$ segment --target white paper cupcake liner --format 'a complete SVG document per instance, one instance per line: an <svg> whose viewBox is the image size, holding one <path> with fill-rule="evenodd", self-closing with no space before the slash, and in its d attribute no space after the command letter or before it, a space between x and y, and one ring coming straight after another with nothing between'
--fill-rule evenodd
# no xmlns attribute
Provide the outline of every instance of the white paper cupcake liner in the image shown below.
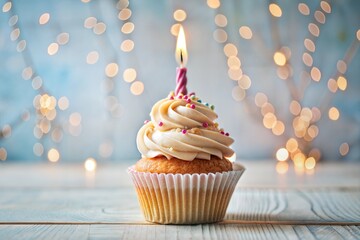
<svg viewBox="0 0 360 240"><path fill-rule="evenodd" d="M165 224L193 224L217 222L223 220L229 202L236 185L238 181L245 169L239 164L233 163L233 171L220 173L198 174L173 174L137 172L132 167L128 168L128 172L132 178L137 192L138 198L141 208L146 220L150 222Z"/></svg>

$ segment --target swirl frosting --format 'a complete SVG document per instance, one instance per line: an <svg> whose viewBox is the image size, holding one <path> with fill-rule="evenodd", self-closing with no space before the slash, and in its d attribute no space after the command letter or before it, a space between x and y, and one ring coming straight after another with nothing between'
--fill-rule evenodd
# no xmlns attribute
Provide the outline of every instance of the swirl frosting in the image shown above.
<svg viewBox="0 0 360 240"><path fill-rule="evenodd" d="M221 159L231 157L234 153L229 146L233 143L233 139L229 137L229 134L218 128L218 124L213 121L217 119L217 115L213 110L213 106L208 107L208 104L202 104L200 100L194 95L190 96L186 95L179 95L175 97L171 92L169 97L158 101L153 107L150 114L151 121L145 123L140 129L137 135L137 146L143 157L152 158L159 156L164 156L168 159L175 158L190 161L196 158L210 160L212 155Z"/></svg>

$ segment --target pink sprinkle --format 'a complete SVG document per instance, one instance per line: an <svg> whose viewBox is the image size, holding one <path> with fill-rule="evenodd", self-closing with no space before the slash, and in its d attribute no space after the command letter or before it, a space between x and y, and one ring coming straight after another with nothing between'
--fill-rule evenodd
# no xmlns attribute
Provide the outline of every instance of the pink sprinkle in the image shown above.
<svg viewBox="0 0 360 240"><path fill-rule="evenodd" d="M174 100L174 97L172 96L170 96L170 100Z"/></svg>
<svg viewBox="0 0 360 240"><path fill-rule="evenodd" d="M195 95L195 92L192 92L189 94L190 96Z"/></svg>
<svg viewBox="0 0 360 240"><path fill-rule="evenodd" d="M186 128L185 130L184 128L182 131L183 134L186 134L187 132Z"/></svg>
<svg viewBox="0 0 360 240"><path fill-rule="evenodd" d="M144 124L146 124L150 121L148 120L146 120L145 119Z"/></svg>
<svg viewBox="0 0 360 240"><path fill-rule="evenodd" d="M195 109L195 105L193 104L192 103L190 107L193 109Z"/></svg>
<svg viewBox="0 0 360 240"><path fill-rule="evenodd" d="M228 132L224 135L229 136L230 134Z"/></svg>
<svg viewBox="0 0 360 240"><path fill-rule="evenodd" d="M186 95L182 98L187 99L188 99L188 96Z"/></svg>
<svg viewBox="0 0 360 240"><path fill-rule="evenodd" d="M191 99L187 99L186 101L187 103L191 103Z"/></svg>
<svg viewBox="0 0 360 240"><path fill-rule="evenodd" d="M159 122L158 126L159 125L161 128L163 126L163 122Z"/></svg>
<svg viewBox="0 0 360 240"><path fill-rule="evenodd" d="M224 131L219 132L223 135L225 134Z"/></svg>
<svg viewBox="0 0 360 240"><path fill-rule="evenodd" d="M208 123L206 122L205 122L201 125L205 128L209 127L208 126Z"/></svg>
<svg viewBox="0 0 360 240"><path fill-rule="evenodd" d="M182 99L184 97L182 95L178 95L178 99Z"/></svg>

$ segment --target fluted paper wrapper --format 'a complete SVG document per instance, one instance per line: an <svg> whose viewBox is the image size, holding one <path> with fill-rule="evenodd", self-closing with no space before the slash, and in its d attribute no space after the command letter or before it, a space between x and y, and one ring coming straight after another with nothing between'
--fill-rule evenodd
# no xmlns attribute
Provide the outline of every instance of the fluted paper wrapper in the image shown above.
<svg viewBox="0 0 360 240"><path fill-rule="evenodd" d="M131 176L135 186L142 211L147 221L164 224L193 224L217 222L223 220L229 202L236 185L238 181L245 169L239 164L233 163L233 171L220 173L198 174L173 174L137 172L131 167L127 170Z"/></svg>

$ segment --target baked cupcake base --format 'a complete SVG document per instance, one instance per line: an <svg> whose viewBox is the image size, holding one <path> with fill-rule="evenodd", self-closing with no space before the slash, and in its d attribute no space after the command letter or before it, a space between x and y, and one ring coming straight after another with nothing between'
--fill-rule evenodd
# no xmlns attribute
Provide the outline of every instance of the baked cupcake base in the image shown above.
<svg viewBox="0 0 360 240"><path fill-rule="evenodd" d="M229 160L225 159L220 159L212 155L210 160L199 159L195 159L191 161L187 161L174 158L169 160L163 156L154 158L142 158L135 164L134 169L140 172L163 173L183 174L206 173L212 173L228 171L232 171L232 164Z"/></svg>
<svg viewBox="0 0 360 240"><path fill-rule="evenodd" d="M219 173L183 174L139 172L135 170L133 166L128 169L128 172L131 176L135 186L141 208L146 220L150 222L165 224L195 224L216 222L220 221L224 218L228 204L238 181L245 169L239 163L232 163L233 170Z"/></svg>

